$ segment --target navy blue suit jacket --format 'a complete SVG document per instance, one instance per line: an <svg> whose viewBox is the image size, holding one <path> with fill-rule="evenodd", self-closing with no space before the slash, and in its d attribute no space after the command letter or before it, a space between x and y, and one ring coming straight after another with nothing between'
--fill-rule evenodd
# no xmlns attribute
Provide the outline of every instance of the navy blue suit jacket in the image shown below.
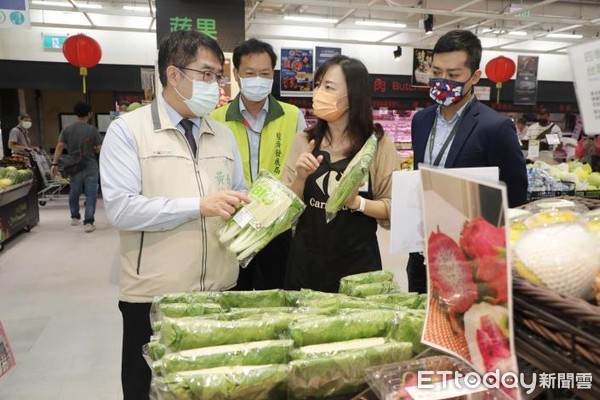
<svg viewBox="0 0 600 400"><path fill-rule="evenodd" d="M515 127L512 121L473 98L473 103L461 120L460 125L451 145L448 154L444 167L449 168L482 167L495 166L499 167L499 178L506 184L508 197L509 207L515 207L526 203L528 185L525 159L519 145ZM413 150L416 170L419 163L423 162L428 140L436 115L437 105L420 111L414 115L411 128Z"/></svg>

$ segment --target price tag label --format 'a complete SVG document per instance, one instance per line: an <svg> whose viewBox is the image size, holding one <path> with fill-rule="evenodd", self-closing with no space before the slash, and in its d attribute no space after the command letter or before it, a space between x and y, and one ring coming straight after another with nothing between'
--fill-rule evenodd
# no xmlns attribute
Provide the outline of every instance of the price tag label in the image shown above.
<svg viewBox="0 0 600 400"><path fill-rule="evenodd" d="M234 221L242 228L246 226L253 218L253 216L246 208L242 208L238 210L238 211L233 217Z"/></svg>
<svg viewBox="0 0 600 400"><path fill-rule="evenodd" d="M540 140L529 140L528 151L528 155L526 156L530 159L534 159L538 157L539 157Z"/></svg>
<svg viewBox="0 0 600 400"><path fill-rule="evenodd" d="M551 133L546 135L546 138L549 145L556 145L560 144L560 139L558 135L559 134L554 133L554 134Z"/></svg>

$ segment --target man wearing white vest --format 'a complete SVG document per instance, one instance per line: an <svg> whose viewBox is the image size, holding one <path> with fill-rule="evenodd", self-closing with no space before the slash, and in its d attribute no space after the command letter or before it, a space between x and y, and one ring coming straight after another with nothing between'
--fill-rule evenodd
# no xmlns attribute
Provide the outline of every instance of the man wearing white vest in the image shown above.
<svg viewBox="0 0 600 400"><path fill-rule="evenodd" d="M151 104L122 115L109 126L100 157L100 171L106 214L111 223L119 229L121 262L119 304L123 319L122 381L124 400L147 400L149 396L151 373L142 356L142 346L149 341L152 332L149 317L150 306L154 297L165 293L196 290L226 290L235 286L238 274L237 260L219 242L216 235L216 226L222 218L228 218L242 202L251 202L244 192L247 188L235 139L228 128L208 116L218 102L220 84L225 83L222 74L225 56L216 41L196 31L178 31L166 35L159 44L158 68L163 90Z"/></svg>
<svg viewBox="0 0 600 400"><path fill-rule="evenodd" d="M256 178L261 169L265 169L280 178L295 133L303 130L307 127L303 114L296 106L279 101L271 95L274 73L277 57L271 45L253 38L245 41L235 48L233 54L234 76L242 92L228 104L212 112L211 117L226 124L234 133L241 154L246 182L249 186ZM236 290L268 289L282 288L292 232L288 231L275 238L253 258L246 268L240 269Z"/></svg>

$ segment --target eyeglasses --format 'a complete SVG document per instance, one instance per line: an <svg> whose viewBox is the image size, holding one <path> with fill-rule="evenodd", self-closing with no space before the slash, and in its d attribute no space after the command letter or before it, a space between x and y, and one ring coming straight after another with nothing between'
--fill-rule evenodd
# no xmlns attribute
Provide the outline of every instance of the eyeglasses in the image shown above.
<svg viewBox="0 0 600 400"><path fill-rule="evenodd" d="M228 78L220 74L218 74L208 70L204 71L194 69L180 66L175 66L180 69L192 71L202 74L202 80L205 82L210 84L216 82L221 86L225 85L229 82Z"/></svg>

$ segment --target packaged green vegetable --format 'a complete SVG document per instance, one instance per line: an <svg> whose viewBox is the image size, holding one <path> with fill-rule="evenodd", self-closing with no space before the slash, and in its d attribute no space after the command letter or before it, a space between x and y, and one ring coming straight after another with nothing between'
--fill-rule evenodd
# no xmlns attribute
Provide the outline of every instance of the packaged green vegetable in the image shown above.
<svg viewBox="0 0 600 400"><path fill-rule="evenodd" d="M154 384L163 400L268 400L285 398L285 392L284 383L288 375L288 368L286 364L277 364L273 365L223 367L173 373L163 377L154 378Z"/></svg>
<svg viewBox="0 0 600 400"><path fill-rule="evenodd" d="M391 341L382 343L380 337L374 346L342 350L348 344L340 343L331 343L318 350L325 356L315 358L316 354L312 354L310 349L303 348L299 349L305 358L294 360L289 363L291 371L288 380L288 391L290 398L302 399L307 398L323 398L331 396L339 396L358 392L367 386L364 370L374 366L408 360L412 355L410 343L399 343Z"/></svg>
<svg viewBox="0 0 600 400"><path fill-rule="evenodd" d="M287 305L287 301L284 291L280 289L273 289L269 290L236 291L222 292L219 302L223 308L253 308L276 307L283 307Z"/></svg>
<svg viewBox="0 0 600 400"><path fill-rule="evenodd" d="M195 370L225 366L246 365L285 364L289 359L289 354L293 347L293 340L270 340L208 347L186 350L179 352L167 354L153 364L153 371L159 371L162 376L176 372Z"/></svg>
<svg viewBox="0 0 600 400"><path fill-rule="evenodd" d="M326 219L329 222L334 219L337 213L344 205L349 196L357 189L359 185L368 175L369 168L374 157L377 151L378 140L375 135L371 135L364 144L360 151L355 155L348 165L343 174L338 185L330 195L325 205Z"/></svg>
<svg viewBox="0 0 600 400"><path fill-rule="evenodd" d="M391 271L377 270L368 272L351 275L344 277L340 279L340 285L339 292L349 295L354 287L359 285L382 282L392 282L394 277L393 273Z"/></svg>
<svg viewBox="0 0 600 400"><path fill-rule="evenodd" d="M233 215L218 231L218 236L221 243L228 245L228 249L235 254L242 267L246 265L254 255L280 234L288 230L293 226L306 206L299 197L268 171L262 169L249 190L248 194L252 201L238 209Z"/></svg>
<svg viewBox="0 0 600 400"><path fill-rule="evenodd" d="M160 343L166 346L171 352L203 347L273 339L277 339L279 335L289 324L294 317L290 314L278 314L258 319L245 319L226 321L189 317L173 319L168 318L164 319L159 333Z"/></svg>

